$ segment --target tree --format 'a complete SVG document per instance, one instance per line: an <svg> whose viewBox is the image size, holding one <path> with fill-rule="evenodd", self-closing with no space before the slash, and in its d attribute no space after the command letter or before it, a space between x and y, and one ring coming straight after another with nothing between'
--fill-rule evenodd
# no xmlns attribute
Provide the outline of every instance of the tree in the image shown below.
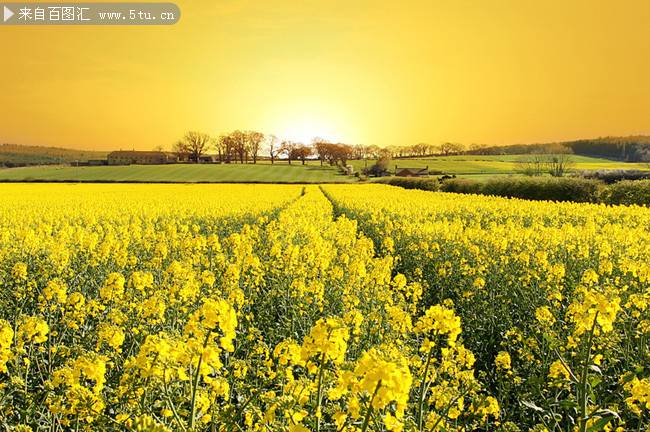
<svg viewBox="0 0 650 432"><path fill-rule="evenodd" d="M217 154L217 155L219 162L224 162L225 151L226 147L224 141L224 136L220 136L219 138L214 140L214 148Z"/></svg>
<svg viewBox="0 0 650 432"><path fill-rule="evenodd" d="M179 153L189 153L191 159L196 163L200 162L200 157L206 153L213 142L213 139L208 134L200 132L190 131L175 145L175 150Z"/></svg>
<svg viewBox="0 0 650 432"><path fill-rule="evenodd" d="M560 153L556 154L548 155L547 159L547 163L548 171L552 176L557 177L562 177L574 166L574 162L571 154L567 153Z"/></svg>
<svg viewBox="0 0 650 432"><path fill-rule="evenodd" d="M546 169L552 176L561 177L565 175L574 165L574 160L572 156L573 152L571 148L560 143L547 145L544 150L545 154L544 157Z"/></svg>
<svg viewBox="0 0 650 432"><path fill-rule="evenodd" d="M341 162L342 166L346 166L348 159L352 158L353 152L353 148L347 144L340 143L333 145L333 159L335 163Z"/></svg>
<svg viewBox="0 0 650 432"><path fill-rule="evenodd" d="M458 143L445 142L440 145L440 150L442 154L446 156L452 154L457 154L462 152L463 150L463 145Z"/></svg>
<svg viewBox="0 0 650 432"><path fill-rule="evenodd" d="M294 158L295 154L294 152L297 145L297 143L287 140L286 140L281 143L281 148L280 153L282 154L286 154L287 156L289 165L291 165L292 159Z"/></svg>
<svg viewBox="0 0 650 432"><path fill-rule="evenodd" d="M357 160L361 160L366 158L367 156L367 148L369 147L359 144L353 146L353 159Z"/></svg>
<svg viewBox="0 0 650 432"><path fill-rule="evenodd" d="M263 133L258 132L254 131L247 132L248 144L248 148L253 159L253 163L256 164L259 151L262 143L265 137Z"/></svg>
<svg viewBox="0 0 650 432"><path fill-rule="evenodd" d="M224 160L225 163L230 163L232 159L236 154L235 149L235 142L231 133L226 135L222 135L219 140L220 145Z"/></svg>
<svg viewBox="0 0 650 432"><path fill-rule="evenodd" d="M307 158L312 155L313 151L311 147L303 144L298 144L292 149L293 157L290 159L297 159L301 160L303 166L305 163Z"/></svg>
<svg viewBox="0 0 650 432"><path fill-rule="evenodd" d="M164 152L164 147L162 145L158 145L153 148L154 153L155 152Z"/></svg>
<svg viewBox="0 0 650 432"><path fill-rule="evenodd" d="M376 145L371 145L366 148L366 158L373 159L377 159L380 157L380 153L386 150L381 148Z"/></svg>
<svg viewBox="0 0 650 432"><path fill-rule="evenodd" d="M241 164L244 164L244 159L247 155L249 150L248 143L248 137L246 133L239 130L234 130L230 135L233 145L233 149L238 157Z"/></svg>
<svg viewBox="0 0 650 432"><path fill-rule="evenodd" d="M469 152L475 154L481 154L485 153L485 152L488 147L487 145L483 144L471 143L469 146Z"/></svg>
<svg viewBox="0 0 650 432"><path fill-rule="evenodd" d="M386 148L391 154L392 157L397 158L395 157L400 157L402 156L403 148L404 147L393 145Z"/></svg>
<svg viewBox="0 0 650 432"><path fill-rule="evenodd" d="M172 152L173 152L180 156L180 154L185 152L184 147L185 149L185 147L182 140L179 140L172 145Z"/></svg>
<svg viewBox="0 0 650 432"><path fill-rule="evenodd" d="M429 150L430 146L429 144L425 143L418 143L412 147L412 150L415 156L426 156Z"/></svg>
<svg viewBox="0 0 650 432"><path fill-rule="evenodd" d="M391 159L391 155L389 151L385 151L380 157L375 164L374 164L369 168L364 169L364 174L377 177L383 176L388 174L389 172L388 168L390 164Z"/></svg>
<svg viewBox="0 0 650 432"><path fill-rule="evenodd" d="M317 137L312 140L313 147L320 162L321 167L324 161L328 159L331 144L327 140Z"/></svg>
<svg viewBox="0 0 650 432"><path fill-rule="evenodd" d="M521 157L520 159L516 161L516 167L517 171L524 175L531 176L541 176L543 173L547 164L547 160L545 155L538 153L527 155Z"/></svg>
<svg viewBox="0 0 650 432"><path fill-rule="evenodd" d="M323 165L323 161L327 161L331 165L337 165L341 163L346 166L348 160L355 157L355 149L353 146L341 143L333 144L319 138L315 138L313 141L313 148L321 163L321 167Z"/></svg>
<svg viewBox="0 0 650 432"><path fill-rule="evenodd" d="M277 137L277 136L271 134L266 136L266 138L269 150L269 154L271 161L272 164L274 164L275 159L280 153L281 146L279 145L279 141Z"/></svg>

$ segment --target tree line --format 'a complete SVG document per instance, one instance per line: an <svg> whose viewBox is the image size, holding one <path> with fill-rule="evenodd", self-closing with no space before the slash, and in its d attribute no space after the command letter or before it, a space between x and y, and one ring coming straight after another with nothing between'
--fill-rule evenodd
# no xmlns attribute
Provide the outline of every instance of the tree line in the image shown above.
<svg viewBox="0 0 650 432"><path fill-rule="evenodd" d="M320 160L321 164L327 163L331 165L347 164L348 160L353 158L359 153L355 150L356 146L340 143L333 143L316 137L310 145L289 140L280 140L277 136L254 131L246 131L236 130L230 133L215 137L203 132L189 131L182 139L175 143L172 150L176 153L189 155L190 161L199 162L204 155L211 154L215 155L218 161L224 163L256 163L262 157L270 160L272 164L280 158L288 160L289 165L294 161L299 161L304 165L308 159L315 157Z"/></svg>
<svg viewBox="0 0 650 432"><path fill-rule="evenodd" d="M257 163L259 158L269 159L273 164L277 159L287 160L290 164L296 160L303 164L309 159L318 159L321 164L344 165L350 160L372 160L417 157L445 156L466 154L483 155L572 153L578 155L606 157L629 161L650 161L650 137L606 138L556 143L510 145L506 146L489 146L478 144L465 145L460 143L446 142L436 145L425 143L402 146L397 145L382 147L375 145L355 145L331 142L321 138L314 138L311 143L303 143L287 140L280 140L277 136L254 131L236 131L216 137L200 132L189 132L173 146L173 152L189 154L191 161L200 161L202 156L213 153L220 163Z"/></svg>
<svg viewBox="0 0 650 432"><path fill-rule="evenodd" d="M631 162L650 162L650 136L630 136L628 137L608 137L552 143L518 144L503 146L482 146L476 149L468 149L467 154L496 155L541 154L554 152L559 148L574 154L583 156L602 157Z"/></svg>
<svg viewBox="0 0 650 432"><path fill-rule="evenodd" d="M260 132L236 130L215 138L207 133L192 131L187 133L177 142L173 145L172 152L189 155L190 161L199 162L203 156L210 154L215 155L218 161L224 163L256 163L261 157L270 160L272 164L279 159L287 160L289 164L297 160L303 164L309 159L318 159L322 165L326 163L330 165L346 165L348 160L359 160L368 159L372 160L398 158L435 156L461 154L471 147L466 147L461 144L448 142L437 145L432 145L424 143L408 146L394 146L382 147L375 145L353 145L342 143L334 143L322 138L315 138L308 144L287 140L281 140L273 134L264 134Z"/></svg>

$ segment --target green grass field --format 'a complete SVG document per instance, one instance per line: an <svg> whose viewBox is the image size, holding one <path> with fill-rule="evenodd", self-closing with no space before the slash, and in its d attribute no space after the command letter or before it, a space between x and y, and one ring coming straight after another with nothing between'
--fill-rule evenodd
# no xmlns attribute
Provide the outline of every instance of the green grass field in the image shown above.
<svg viewBox="0 0 650 432"><path fill-rule="evenodd" d="M290 165L283 163L273 165L265 163L243 165L235 164L207 164L191 165L187 164L169 165L143 165L86 167L52 166L0 169L0 181L91 181L138 182L213 182L254 183L258 182L275 183L323 183L356 181L355 177L342 175L337 168L327 166L321 167L314 162L304 166L297 163Z"/></svg>
<svg viewBox="0 0 650 432"><path fill-rule="evenodd" d="M422 168L428 167L430 171L440 171L445 173L466 176L480 176L493 175L516 174L518 169L517 162L523 156L517 155L490 156L470 155L464 156L447 156L423 158L393 159L389 166L390 171L394 173L395 167ZM584 156L572 156L574 163L573 169L578 170L623 169L639 169L644 170L649 168L648 163L630 163ZM355 171L362 169L367 164L362 159L349 162L355 167ZM371 166L375 161L368 160L367 166Z"/></svg>
<svg viewBox="0 0 650 432"><path fill-rule="evenodd" d="M357 178L342 175L337 168L326 165L321 167L319 161L309 161L305 166L295 161L291 166L285 161L280 161L273 165L268 161L259 161L258 164L202 164L107 166L92 167L42 166L20 168L0 169L0 181L54 181L117 182L227 182L240 183L253 182L276 183L314 183L355 182ZM429 170L482 180L499 175L517 175L517 160L522 156L510 155L508 156L456 156L404 159L397 159L392 161L389 168L393 173L395 166L402 167L423 168L428 166ZM627 163L592 157L575 156L573 169L580 170L613 169L650 169L647 163ZM367 164L364 160L349 161L358 173ZM375 161L368 160L367 165L371 166Z"/></svg>

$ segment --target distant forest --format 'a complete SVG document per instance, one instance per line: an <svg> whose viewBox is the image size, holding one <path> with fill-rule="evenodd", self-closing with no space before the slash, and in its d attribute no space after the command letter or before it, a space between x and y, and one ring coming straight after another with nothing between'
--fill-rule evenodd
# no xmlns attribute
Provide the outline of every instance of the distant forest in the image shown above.
<svg viewBox="0 0 650 432"><path fill-rule="evenodd" d="M556 153L566 150L577 155L600 157L631 162L641 162L650 161L650 136L631 136L627 137L608 137L593 139L587 139L555 143L521 144L502 146L493 146L474 148L466 151L465 154L493 155L506 155L540 153Z"/></svg>

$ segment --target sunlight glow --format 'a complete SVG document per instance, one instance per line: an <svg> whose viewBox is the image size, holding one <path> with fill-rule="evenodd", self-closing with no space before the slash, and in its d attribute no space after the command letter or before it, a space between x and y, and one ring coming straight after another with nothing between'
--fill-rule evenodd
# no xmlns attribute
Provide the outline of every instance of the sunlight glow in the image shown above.
<svg viewBox="0 0 650 432"><path fill-rule="evenodd" d="M306 117L298 119L289 120L286 125L280 128L277 135L284 140L289 140L306 144L310 144L314 138L319 137L334 142L339 140L338 134L335 133L333 127L324 120Z"/></svg>

